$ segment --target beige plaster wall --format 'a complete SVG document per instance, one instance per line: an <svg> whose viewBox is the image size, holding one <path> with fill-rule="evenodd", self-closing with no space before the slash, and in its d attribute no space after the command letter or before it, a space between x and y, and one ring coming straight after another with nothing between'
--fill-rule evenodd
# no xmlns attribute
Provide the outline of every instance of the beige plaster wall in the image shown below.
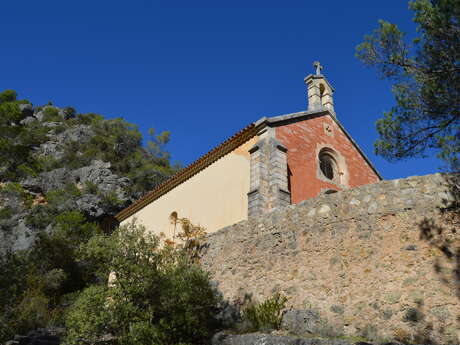
<svg viewBox="0 0 460 345"><path fill-rule="evenodd" d="M250 140L183 183L151 203L121 223L125 224L131 222L134 217L139 224L143 224L149 230L158 234L162 231L167 237L172 239L174 230L168 219L173 210L177 212L179 217L186 217L194 224L203 226L209 234L224 227L247 219L248 202L247 197L250 181L250 156L248 150L259 140L255 137Z"/></svg>

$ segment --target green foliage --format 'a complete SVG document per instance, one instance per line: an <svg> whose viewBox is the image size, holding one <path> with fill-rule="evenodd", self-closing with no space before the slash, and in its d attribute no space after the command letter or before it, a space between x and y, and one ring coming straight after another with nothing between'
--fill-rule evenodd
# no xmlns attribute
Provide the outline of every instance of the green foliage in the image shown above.
<svg viewBox="0 0 460 345"><path fill-rule="evenodd" d="M110 324L111 318L109 306L111 302L109 298L108 289L106 285L92 285L81 292L75 302L68 311L66 317L66 323L70 326L67 332L66 344L81 344L83 338L86 342L94 344L98 342L102 336L110 332Z"/></svg>
<svg viewBox="0 0 460 345"><path fill-rule="evenodd" d="M155 157L166 162L169 161L169 154L162 150L162 146L167 144L170 139L170 131L162 131L159 135L155 135L155 131L154 128L150 128L149 131L150 139L147 143L147 148L150 153Z"/></svg>
<svg viewBox="0 0 460 345"><path fill-rule="evenodd" d="M414 21L417 25L418 36L412 42L408 41L396 25L380 20L378 29L371 35L365 36L364 42L357 47L357 57L367 65L377 68L381 76L394 81L393 92L397 104L377 122L377 129L381 138L375 142L375 152L390 160L396 160L412 157L422 156L430 149L436 150L439 157L445 161L452 170L456 171L460 169L459 155L460 151L460 3L456 0L416 0L409 3L409 8L415 12Z"/></svg>
<svg viewBox="0 0 460 345"><path fill-rule="evenodd" d="M0 219L8 219L12 217L13 215L13 211L11 207L7 206L6 207L2 207L0 210Z"/></svg>
<svg viewBox="0 0 460 345"><path fill-rule="evenodd" d="M102 207L111 214L118 212L124 206L116 191L105 191L96 184L87 182L82 186L72 183L58 190L52 190L43 195L30 192L21 187L21 181L55 169L76 169L89 165L95 159L110 163L112 173L130 179L122 192L133 198L138 197L164 180L179 168L170 166L168 154L163 151L170 134L161 134L152 138L151 143L145 148L138 128L120 118L108 120L97 114L76 114L75 109L68 107L61 110L51 104L33 108L34 113L43 112L43 119L25 118L30 115L30 110L21 110L20 104L31 104L26 100L17 100L16 92L8 90L0 93L0 193L2 201L5 197L9 205L0 208L0 230L11 235L17 225L17 214L25 214L25 224L33 230L36 237L32 248L23 252L10 253L4 257L0 257L0 343L10 340L14 334L23 334L34 328L50 325L63 325L65 312L82 290L92 286L96 290L107 283L108 272L112 272L112 266L103 261L99 262L90 257L80 260L79 247L89 241L94 244L97 239L105 239L93 218L70 209L83 194L94 194L102 198ZM63 155L45 152L43 144L58 141L57 134L80 126L89 135L81 140L67 140L59 142L58 151L63 149ZM132 327L138 330L137 334L126 335L130 340L152 331L149 320L140 318L148 313L137 304L133 304L137 309L132 309L133 320ZM167 291L172 295L173 286L184 289L184 296L189 293L194 296L184 297L185 304L190 302L200 294L194 289L192 293L180 285L179 273L171 275L179 282L165 282L164 303L172 303ZM200 318L200 312L190 317L190 307L179 304L174 318L184 317L184 327L194 328L196 317ZM203 279L202 272L183 263L177 267L191 269L184 277L190 280ZM171 324L166 317L165 326L155 328L157 333ZM144 261L142 270L147 267ZM194 334L202 334L197 330Z"/></svg>
<svg viewBox="0 0 460 345"><path fill-rule="evenodd" d="M77 113L75 109L72 107L65 107L63 110L66 120L67 119L75 118Z"/></svg>
<svg viewBox="0 0 460 345"><path fill-rule="evenodd" d="M43 113L43 121L48 122L58 122L63 121L63 117L60 114L58 109L54 107L50 106L48 106L44 108Z"/></svg>
<svg viewBox="0 0 460 345"><path fill-rule="evenodd" d="M55 216L54 212L50 212L49 206L41 205L37 205L32 208L25 218L25 222L27 226L36 229L44 229L51 223Z"/></svg>
<svg viewBox="0 0 460 345"><path fill-rule="evenodd" d="M0 180L7 180L14 181L31 171L28 168L34 161L32 153L26 144L22 142L23 134L23 127L20 122L24 117L16 101L16 92L9 90L0 93Z"/></svg>
<svg viewBox="0 0 460 345"><path fill-rule="evenodd" d="M185 252L169 246L160 246L160 239L152 234L146 232L145 228L131 224L118 229L111 236L101 235L91 238L86 245L81 248L81 259L97 268L100 276L113 276L107 288L104 281L102 287L91 287L82 293L67 315L66 324L69 331L65 344L79 344L81 338L88 338L93 342L105 335L110 334L117 338L119 344L162 344L166 345L181 344L203 344L210 335L215 325L212 321L217 302L217 298L209 283L209 276L200 267L189 260Z"/></svg>
<svg viewBox="0 0 460 345"><path fill-rule="evenodd" d="M29 176L35 176L41 172L63 167L74 169L89 165L95 159L110 162L114 173L131 178L132 182L127 191L137 197L162 182L181 167L171 167L169 160L169 154L164 151L164 147L169 140L169 132L163 132L156 136L152 130L150 139L145 147L142 146L142 137L137 127L120 118L108 120L97 114L76 114L75 108L67 107L61 111L54 106L50 105L35 108L35 112L43 111L43 121L30 120L25 124L20 122L26 117L17 105L29 102L25 100L17 101L17 94L10 89L0 93L0 180L16 181ZM84 125L89 126L95 135L88 140L82 141L64 141L64 157L58 159L45 155L37 155L36 149L42 144L50 140L52 136L78 125ZM50 122L54 122L53 127L45 124Z"/></svg>
<svg viewBox="0 0 460 345"><path fill-rule="evenodd" d="M81 195L81 191L78 189L76 185L72 184L68 184L64 189L56 190L51 191L46 194L46 198L49 203L53 205L61 205L71 198L74 197L78 197Z"/></svg>
<svg viewBox="0 0 460 345"><path fill-rule="evenodd" d="M244 320L249 321L253 331L262 330L273 329L277 330L280 329L282 320L283 310L286 307L287 297L280 295L282 294L277 293L263 302L258 304L254 304L249 306L244 310L242 315Z"/></svg>
<svg viewBox="0 0 460 345"><path fill-rule="evenodd" d="M122 207L124 203L118 197L116 192L114 191L108 191L110 192L106 192L98 193L101 195L103 204L107 206L107 209L112 209L116 210Z"/></svg>
<svg viewBox="0 0 460 345"><path fill-rule="evenodd" d="M61 213L51 220L53 229L48 233L42 231L32 249L24 252L10 253L0 259L0 343L9 340L14 334L25 333L32 329L54 325L62 326L65 311L75 298L77 293L97 279L93 267L77 260L77 253L80 245L87 242L92 236L100 233L100 229L93 223L88 222L83 214L71 211Z"/></svg>
<svg viewBox="0 0 460 345"><path fill-rule="evenodd" d="M0 343L10 339L20 327L20 325L16 317L16 304L18 297L22 294L26 287L24 276L24 274L26 263L24 256L16 254L8 253L0 258Z"/></svg>
<svg viewBox="0 0 460 345"><path fill-rule="evenodd" d="M86 181L84 187L84 192L90 194L97 194L99 191L99 189L97 185L89 181Z"/></svg>
<svg viewBox="0 0 460 345"><path fill-rule="evenodd" d="M62 167L62 163L57 159L55 157L42 155L44 156L37 157L36 164L36 169L39 171L44 172L53 170Z"/></svg>
<svg viewBox="0 0 460 345"><path fill-rule="evenodd" d="M16 91L12 90L6 90L0 93L0 103L12 102L16 101L17 97L17 95Z"/></svg>
<svg viewBox="0 0 460 345"><path fill-rule="evenodd" d="M69 209L68 205L72 206L71 200L74 200L82 195L82 192L73 184L68 184L62 189L49 191L45 196L46 204L39 204L32 207L25 218L27 226L37 229L46 229L46 227L53 223L59 215ZM33 201L30 201L30 205Z"/></svg>
<svg viewBox="0 0 460 345"><path fill-rule="evenodd" d="M7 183L4 187L0 189L0 195L1 195L8 198L16 198L22 201L26 207L30 207L32 203L33 199L33 198L21 185L21 184L14 182L9 182L11 183Z"/></svg>
<svg viewBox="0 0 460 345"><path fill-rule="evenodd" d="M22 196L25 192L22 186L18 183L14 182L9 182L11 183L7 183L2 189L2 192L8 195L13 195Z"/></svg>

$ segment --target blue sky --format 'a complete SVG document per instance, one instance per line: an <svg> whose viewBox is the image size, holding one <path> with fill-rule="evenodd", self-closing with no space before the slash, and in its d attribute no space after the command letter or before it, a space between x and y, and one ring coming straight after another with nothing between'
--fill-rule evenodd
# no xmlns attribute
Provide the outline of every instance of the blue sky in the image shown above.
<svg viewBox="0 0 460 345"><path fill-rule="evenodd" d="M264 116L272 116L300 111L306 108L304 77L313 71L312 62L319 59L324 67L323 73L335 88L334 102L338 118L386 179L434 173L442 163L433 157L391 164L373 154L373 142L376 138L375 122L393 103L390 84L379 79L375 71L364 67L354 56L355 48L366 34L376 28L378 18L394 22L413 36L415 28L405 0L367 1L312 1L249 1L163 1L129 0L32 1L16 0L2 3L0 15L0 31L2 35L0 50L0 90L11 88L37 105L51 101L58 106L73 106L80 112L99 113L109 118L120 117L138 125L145 136L149 127L171 131L171 142L167 146L174 160L188 164L248 124Z"/></svg>

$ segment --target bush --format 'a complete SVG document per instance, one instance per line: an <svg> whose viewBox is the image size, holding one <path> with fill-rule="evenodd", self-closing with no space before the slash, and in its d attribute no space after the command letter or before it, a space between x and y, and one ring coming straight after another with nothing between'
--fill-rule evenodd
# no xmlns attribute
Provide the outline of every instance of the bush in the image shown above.
<svg viewBox="0 0 460 345"><path fill-rule="evenodd" d="M98 185L90 181L85 181L84 187L83 189L84 193L93 194L95 195L98 194L99 190Z"/></svg>
<svg viewBox="0 0 460 345"><path fill-rule="evenodd" d="M261 303L248 306L243 312L243 319L249 322L251 326L252 331L272 329L280 330L283 312L283 310L286 306L287 298L278 293Z"/></svg>
<svg viewBox="0 0 460 345"><path fill-rule="evenodd" d="M72 107L68 107L70 106L63 108L63 112L65 116L65 119L71 119L76 117L76 110Z"/></svg>
<svg viewBox="0 0 460 345"><path fill-rule="evenodd" d="M106 286L103 285L99 286L93 285L82 291L77 299L69 309L66 316L67 325L70 325L66 337L66 343L71 344L81 344L81 338L90 343L96 343L101 337L109 332L110 318L110 312L108 306L108 295Z"/></svg>
<svg viewBox="0 0 460 345"><path fill-rule="evenodd" d="M60 114L58 109L51 106L47 106L43 111L44 116L43 117L43 121L46 122L59 122L63 121L63 117Z"/></svg>
<svg viewBox="0 0 460 345"><path fill-rule="evenodd" d="M17 95L16 91L8 89L0 93L0 104L6 102L11 102L16 101L17 97Z"/></svg>
<svg viewBox="0 0 460 345"><path fill-rule="evenodd" d="M25 218L25 222L27 226L36 229L44 229L51 223L55 216L52 211L50 213L50 208L46 205L37 205L32 207L30 211Z"/></svg>
<svg viewBox="0 0 460 345"><path fill-rule="evenodd" d="M100 287L91 287L81 294L67 315L66 324L69 331L64 344L81 344L81 339L93 342L108 334L115 336L118 344L153 344L157 345L190 344L204 344L217 324L213 321L218 299L209 283L209 275L190 260L184 251L175 249L171 245L160 246L160 238L146 232L145 228L132 224L118 229L110 236L102 235L93 237L81 250L81 259L95 266L101 275L114 277L107 286L105 281Z"/></svg>
<svg viewBox="0 0 460 345"><path fill-rule="evenodd" d="M83 215L75 211L63 212L52 219L50 231L41 231L37 233L36 241L31 249L22 252L10 253L0 257L0 345L10 339L16 334L24 334L33 329L51 326L63 326L64 314L69 305L74 301L77 293L96 280L93 267L82 262L77 262L76 257L80 244L87 242L90 237L99 233L100 229L93 223L88 222Z"/></svg>
<svg viewBox="0 0 460 345"><path fill-rule="evenodd" d="M109 191L105 192L99 192L100 197L101 196L103 204L109 209L117 210L123 206L123 201L119 199L116 192L114 191Z"/></svg>
<svg viewBox="0 0 460 345"><path fill-rule="evenodd" d="M19 326L15 312L16 302L27 286L24 278L24 272L27 268L27 264L24 256L19 255L9 252L0 256L0 343L9 340L15 333Z"/></svg>

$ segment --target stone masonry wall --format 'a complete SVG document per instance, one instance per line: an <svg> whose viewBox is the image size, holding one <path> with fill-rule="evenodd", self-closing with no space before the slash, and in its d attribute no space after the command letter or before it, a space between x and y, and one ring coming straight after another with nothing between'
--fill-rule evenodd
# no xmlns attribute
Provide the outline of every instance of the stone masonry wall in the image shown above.
<svg viewBox="0 0 460 345"><path fill-rule="evenodd" d="M446 183L447 175L436 174L382 182L332 194L324 195L235 224L210 235L202 260L203 265L217 282L220 290L231 303L242 303L248 295L255 301L261 301L279 291L288 296L289 307L296 309L314 309L341 333L351 335L358 334L386 339L407 339L419 334L429 335L446 344L448 339L458 339L460 308L459 298L460 240L458 214L446 209L446 203L450 203L454 197Z"/></svg>

